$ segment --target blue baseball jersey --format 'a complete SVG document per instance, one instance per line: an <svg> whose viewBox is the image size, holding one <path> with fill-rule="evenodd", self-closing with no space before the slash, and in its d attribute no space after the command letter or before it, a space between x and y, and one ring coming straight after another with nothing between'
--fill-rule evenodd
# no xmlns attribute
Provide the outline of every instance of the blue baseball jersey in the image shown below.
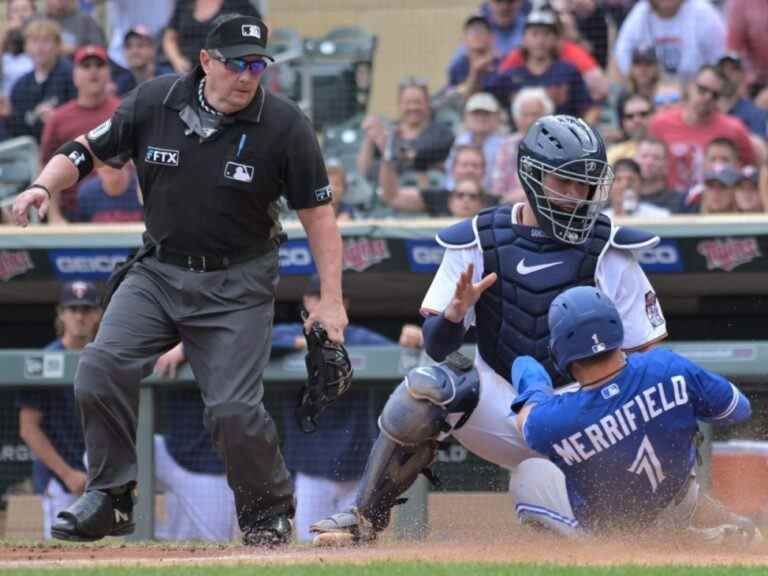
<svg viewBox="0 0 768 576"><path fill-rule="evenodd" d="M18 408L27 407L40 411L42 415L41 428L55 449L66 463L74 469L85 471L84 459L85 445L78 408L72 387L42 388L43 387L19 391L16 402ZM43 494L51 478L56 478L67 493L66 484L36 457L33 464L32 484L36 494ZM67 351L61 340L57 339L46 346L43 350L49 352Z"/></svg>
<svg viewBox="0 0 768 576"><path fill-rule="evenodd" d="M646 353L629 355L626 367L609 384L550 397L533 408L524 425L523 434L529 446L550 458L564 473L570 501L576 518L583 527L592 530L613 526L625 521L641 527L649 523L682 492L691 475L695 460L694 436L698 430L697 419L711 421L726 420L736 409L742 394L727 379L706 370L668 350L657 348Z"/></svg>

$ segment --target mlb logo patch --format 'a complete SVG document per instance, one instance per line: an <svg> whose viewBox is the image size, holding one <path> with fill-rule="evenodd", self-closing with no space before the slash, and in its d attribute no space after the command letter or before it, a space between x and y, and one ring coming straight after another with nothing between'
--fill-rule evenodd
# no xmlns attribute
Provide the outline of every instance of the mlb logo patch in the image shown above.
<svg viewBox="0 0 768 576"><path fill-rule="evenodd" d="M253 181L254 173L254 167L249 165L242 164L230 161L226 163L224 174L226 178L241 182L251 183Z"/></svg>
<svg viewBox="0 0 768 576"><path fill-rule="evenodd" d="M168 149L152 146L148 146L145 155L145 162L157 165L179 167L180 153L178 150Z"/></svg>
<svg viewBox="0 0 768 576"><path fill-rule="evenodd" d="M243 37L251 37L261 39L261 31L258 25L252 24L243 24L241 28L241 32Z"/></svg>
<svg viewBox="0 0 768 576"><path fill-rule="evenodd" d="M601 394L604 399L609 399L619 394L619 386L615 383L613 383L607 386L606 386L601 389Z"/></svg>

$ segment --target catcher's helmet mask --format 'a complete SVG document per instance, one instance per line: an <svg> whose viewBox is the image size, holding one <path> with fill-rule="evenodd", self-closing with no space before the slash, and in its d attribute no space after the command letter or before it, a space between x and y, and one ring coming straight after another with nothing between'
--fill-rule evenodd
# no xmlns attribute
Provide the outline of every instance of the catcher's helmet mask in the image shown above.
<svg viewBox="0 0 768 576"><path fill-rule="evenodd" d="M613 170L607 162L605 145L600 135L582 120L570 116L556 115L542 117L533 124L520 144L518 156L518 170L519 178L540 228L551 238L566 244L582 244L588 239L600 213L607 204L613 179ZM588 187L587 198L577 198L545 184L545 178L549 173L563 180L578 182Z"/></svg>

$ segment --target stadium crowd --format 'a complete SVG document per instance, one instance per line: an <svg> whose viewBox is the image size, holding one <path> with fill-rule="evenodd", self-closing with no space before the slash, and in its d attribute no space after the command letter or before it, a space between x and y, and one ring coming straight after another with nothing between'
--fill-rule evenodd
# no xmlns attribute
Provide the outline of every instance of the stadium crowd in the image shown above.
<svg viewBox="0 0 768 576"><path fill-rule="evenodd" d="M763 212L766 204L766 117L768 113L768 43L761 27L768 17L760 2L735 0L487 0L466 17L460 34L445 37L459 40L451 61L445 63L445 85L432 91L424 79L406 76L392 92L397 102L396 118L362 112L344 124L360 134L352 162L327 151L340 219L421 216L466 217L491 204L523 198L516 174L517 145L532 121L551 112L577 115L600 128L610 145L609 159L619 175L608 210L613 215L655 217L686 213ZM217 17L227 12L259 13L250 0L164 0L148 1L8 0L2 36L2 90L0 94L0 139L29 136L39 144L40 162L45 162L61 143L102 123L116 109L122 96L146 79L169 72L186 73L194 64L206 34ZM47 219L48 223L141 221L140 189L131 167L119 171L107 168L59 196ZM286 92L278 64L266 71L271 89ZM102 27L86 8L105 3L106 27ZM322 142L326 126L317 132Z"/></svg>

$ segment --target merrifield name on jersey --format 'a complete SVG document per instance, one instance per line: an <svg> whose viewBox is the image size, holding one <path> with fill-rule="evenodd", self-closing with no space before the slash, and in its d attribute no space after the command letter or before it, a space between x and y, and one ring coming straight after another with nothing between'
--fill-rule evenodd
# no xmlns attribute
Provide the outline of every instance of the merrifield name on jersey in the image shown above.
<svg viewBox="0 0 768 576"><path fill-rule="evenodd" d="M596 454L613 446L626 437L637 431L637 419L641 418L646 423L664 413L689 402L685 378L681 375L671 376L672 395L661 381L654 386L646 388L616 410L580 431L562 439L551 446L569 467L587 460Z"/></svg>

